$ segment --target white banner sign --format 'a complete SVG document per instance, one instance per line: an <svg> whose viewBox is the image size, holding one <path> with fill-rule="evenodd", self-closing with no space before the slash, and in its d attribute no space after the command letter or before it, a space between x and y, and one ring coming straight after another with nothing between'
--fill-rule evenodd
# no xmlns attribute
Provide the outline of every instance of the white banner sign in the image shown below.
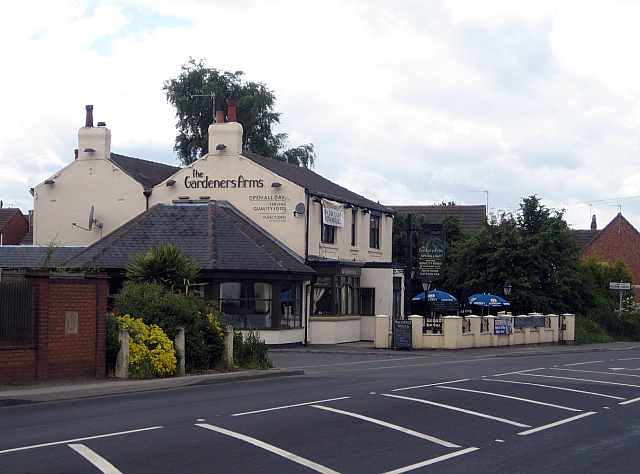
<svg viewBox="0 0 640 474"><path fill-rule="evenodd" d="M344 227L344 206L340 204L323 199L322 201L323 205L323 224L328 225L339 227Z"/></svg>

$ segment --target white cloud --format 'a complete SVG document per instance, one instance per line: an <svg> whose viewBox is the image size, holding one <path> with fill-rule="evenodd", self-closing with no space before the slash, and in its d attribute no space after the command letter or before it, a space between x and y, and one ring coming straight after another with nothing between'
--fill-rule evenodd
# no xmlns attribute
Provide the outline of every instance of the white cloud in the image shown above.
<svg viewBox="0 0 640 474"><path fill-rule="evenodd" d="M292 0L245 1L149 0L42 0L34 2L7 0L0 5L0 38L6 46L0 52L6 73L0 77L4 113L0 115L0 171L6 179L0 198L28 209L32 201L27 190L71 161L86 104L94 104L96 120L105 121L113 133L112 146L115 152L176 164L172 153L175 117L161 90L164 81L179 74L181 65L191 56L221 70L245 70L247 80L264 82L275 91L283 121L278 130L289 133L291 146L313 141L318 155L318 173L384 204L433 203L451 199L464 204L485 204L486 194L468 191L489 190L489 207L516 210L520 198L536 193L547 203L567 207L567 218L578 227L587 228L593 211L602 227L617 211L616 200L637 196L640 96L635 86L640 78L640 67L635 50L640 33L636 26L640 5L634 2L504 1L333 0L300 2ZM640 199L625 199L621 204L626 217L640 226Z"/></svg>

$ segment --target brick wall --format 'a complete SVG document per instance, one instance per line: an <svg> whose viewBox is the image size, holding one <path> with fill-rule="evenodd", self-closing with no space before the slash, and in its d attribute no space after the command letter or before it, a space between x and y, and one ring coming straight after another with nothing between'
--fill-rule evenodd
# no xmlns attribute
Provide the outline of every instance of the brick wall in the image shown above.
<svg viewBox="0 0 640 474"><path fill-rule="evenodd" d="M581 254L585 258L592 255L596 256L598 259L612 264L619 260L625 261L633 276L635 285L640 283L640 233L619 213L602 231L599 236L590 243Z"/></svg>
<svg viewBox="0 0 640 474"><path fill-rule="evenodd" d="M92 376L105 377L106 320L108 283L107 276L99 273L75 274L52 274L45 272L28 272L25 277L34 279L34 304L36 341L22 341L22 347L15 342L0 344L0 382L34 380L44 381L49 379Z"/></svg>

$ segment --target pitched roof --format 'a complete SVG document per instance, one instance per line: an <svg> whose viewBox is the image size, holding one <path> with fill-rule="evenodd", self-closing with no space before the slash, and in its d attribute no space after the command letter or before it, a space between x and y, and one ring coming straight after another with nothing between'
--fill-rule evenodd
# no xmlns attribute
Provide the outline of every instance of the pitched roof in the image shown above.
<svg viewBox="0 0 640 474"><path fill-rule="evenodd" d="M19 213L24 219L24 216L18 208L0 208L0 230L2 230L5 225L13 218L16 213Z"/></svg>
<svg viewBox="0 0 640 474"><path fill-rule="evenodd" d="M404 213L413 212L417 214L426 216L430 223L441 223L443 218L447 216L454 216L459 218L461 227L470 232L474 232L482 229L482 227L486 222L486 205L428 205L430 206L414 205L396 206L392 206L395 211Z"/></svg>
<svg viewBox="0 0 640 474"><path fill-rule="evenodd" d="M125 264L130 262L132 257L147 250L160 242L181 246L182 253L197 263L201 271L219 270L264 272L314 274L314 270L307 266L300 257L257 226L227 202L184 204L157 204L128 222L66 262L65 265L107 269L123 269Z"/></svg>
<svg viewBox="0 0 640 474"><path fill-rule="evenodd" d="M575 239L578 245L582 247L586 247L597 237L601 234L602 230L580 229L572 229L571 232Z"/></svg>
<svg viewBox="0 0 640 474"><path fill-rule="evenodd" d="M174 166L125 156L111 153L110 160L114 163L126 173L138 182L145 188L152 188L174 174L182 168Z"/></svg>
<svg viewBox="0 0 640 474"><path fill-rule="evenodd" d="M369 209L392 213L393 209L370 200L343 187L336 184L316 173L306 168L264 157L244 150L241 154L255 163L284 178L304 188L311 194L347 204L350 204Z"/></svg>
<svg viewBox="0 0 640 474"><path fill-rule="evenodd" d="M0 268L37 268L42 267L45 263L47 255L47 247L39 246L15 245L8 245L4 246L0 246ZM85 248L86 247L72 247L63 246L54 248L48 266L58 267Z"/></svg>

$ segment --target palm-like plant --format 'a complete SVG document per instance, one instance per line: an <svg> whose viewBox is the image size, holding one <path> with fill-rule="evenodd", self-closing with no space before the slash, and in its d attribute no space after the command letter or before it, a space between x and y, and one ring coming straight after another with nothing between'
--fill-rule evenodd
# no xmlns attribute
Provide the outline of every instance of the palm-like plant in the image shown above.
<svg viewBox="0 0 640 474"><path fill-rule="evenodd" d="M145 253L140 253L132 258L131 263L125 265L128 278L135 281L150 281L158 283L174 291L183 291L188 292L189 287L194 285L196 278L200 275L196 262L183 255L179 247L173 244L160 243L156 246L151 248Z"/></svg>

